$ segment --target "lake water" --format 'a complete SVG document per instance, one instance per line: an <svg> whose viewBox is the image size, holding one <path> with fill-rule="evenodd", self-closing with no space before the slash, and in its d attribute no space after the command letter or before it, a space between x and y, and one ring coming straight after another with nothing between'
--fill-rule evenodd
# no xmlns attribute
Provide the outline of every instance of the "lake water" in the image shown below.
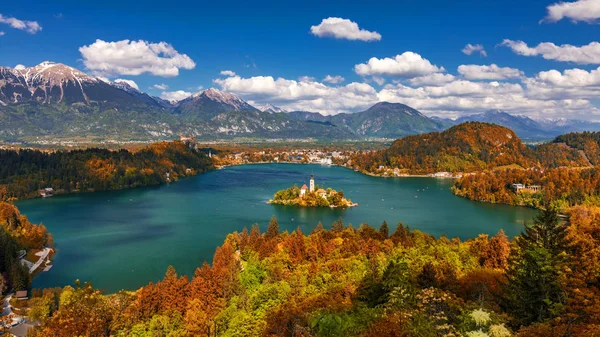
<svg viewBox="0 0 600 337"><path fill-rule="evenodd" d="M282 232L300 227L304 233L309 233L320 220L328 228L340 215L346 224L369 223L377 228L386 219L392 232L399 221L431 234L468 239L481 233L494 234L501 228L511 237L520 233L524 224L537 213L532 209L474 202L453 195L450 191L451 181L431 178L380 178L363 175L341 167L293 164L263 164L230 167L182 180L176 183L156 187L110 192L92 193L22 201L17 203L19 209L35 223L42 222L54 236L57 252L52 269L35 277L32 287L50 287L71 284L77 279L92 282L97 287L111 292L123 289L133 289L162 278L168 266L173 265L179 273L191 274L204 261L211 261L215 248L222 244L227 234L258 223L264 231L272 214L278 218ZM344 210L324 208L300 208L264 204L278 190L307 181L313 170L317 184L340 190L360 206Z"/></svg>

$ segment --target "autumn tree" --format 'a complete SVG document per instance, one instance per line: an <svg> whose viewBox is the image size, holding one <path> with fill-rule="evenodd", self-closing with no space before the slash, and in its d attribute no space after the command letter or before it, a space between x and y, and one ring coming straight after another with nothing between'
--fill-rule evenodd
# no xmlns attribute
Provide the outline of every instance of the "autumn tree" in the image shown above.
<svg viewBox="0 0 600 337"><path fill-rule="evenodd" d="M268 226L267 231L265 234L265 238L270 239L277 237L279 233L279 225L277 220L275 216L273 215L270 220Z"/></svg>
<svg viewBox="0 0 600 337"><path fill-rule="evenodd" d="M312 234L318 233L319 232L324 231L324 229L323 225L321 221L319 221L316 226L311 233Z"/></svg>
<svg viewBox="0 0 600 337"><path fill-rule="evenodd" d="M497 234L490 239L485 254L485 266L489 268L503 269L506 267L508 258L510 254L510 243L507 237L502 229L500 229Z"/></svg>
<svg viewBox="0 0 600 337"><path fill-rule="evenodd" d="M343 222L342 217L341 217L334 221L334 222L332 226L332 232L341 232L344 230L344 226Z"/></svg>

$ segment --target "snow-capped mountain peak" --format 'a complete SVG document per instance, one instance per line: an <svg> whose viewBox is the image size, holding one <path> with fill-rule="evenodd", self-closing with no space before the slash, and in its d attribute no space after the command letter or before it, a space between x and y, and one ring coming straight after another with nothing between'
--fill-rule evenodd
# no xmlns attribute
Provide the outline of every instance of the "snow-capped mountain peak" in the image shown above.
<svg viewBox="0 0 600 337"><path fill-rule="evenodd" d="M213 88L205 89L201 94L214 101L215 101L232 106L237 110L243 110L248 103L243 100L238 96L232 93L221 91L217 89Z"/></svg>
<svg viewBox="0 0 600 337"><path fill-rule="evenodd" d="M286 110L279 107L273 105L269 103L266 104L260 108L261 111L271 113L271 114L276 113L284 113L288 112Z"/></svg>
<svg viewBox="0 0 600 337"><path fill-rule="evenodd" d="M139 88L134 87L135 83L133 81L121 79L117 79L110 83L112 86L125 91L133 94L137 94L141 92L137 89Z"/></svg>
<svg viewBox="0 0 600 337"><path fill-rule="evenodd" d="M194 94L189 97L179 101L179 105L182 105L192 103L197 103L204 104L204 102L212 102L212 104L216 104L221 105L229 107L225 110L235 111L252 110L256 110L255 108L245 101L238 96L232 93L223 91L214 88L210 88Z"/></svg>

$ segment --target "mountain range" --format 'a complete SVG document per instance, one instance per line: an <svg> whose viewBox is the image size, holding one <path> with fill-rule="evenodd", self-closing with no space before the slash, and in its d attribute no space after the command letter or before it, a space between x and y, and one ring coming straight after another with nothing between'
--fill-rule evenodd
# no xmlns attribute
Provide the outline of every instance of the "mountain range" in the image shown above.
<svg viewBox="0 0 600 337"><path fill-rule="evenodd" d="M429 117L410 107L399 103L380 102L363 111L351 114L345 113L329 116L307 111L288 111L269 104L258 109L234 94L211 88L174 102L151 96L138 90L125 80L110 81L89 75L66 65L47 61L30 68L19 66L14 68L0 67L0 141L27 141L59 138L98 141L109 139L122 140L145 140L172 139L182 134L199 138L310 138L327 139L398 138L403 136L444 130L453 125L466 121L479 121L493 123L509 127L524 139L546 139L565 132L590 128L590 123L566 120L552 121L538 121L497 111L465 117L453 120Z"/></svg>
<svg viewBox="0 0 600 337"><path fill-rule="evenodd" d="M529 117L525 116L512 115L502 111L492 110L483 113L460 117L454 120L443 120L444 122L455 125L470 121L491 123L507 127L514 131L521 139L529 141L542 140L549 140L554 138L559 135L570 132L595 131L600 131L600 123L579 120L557 119L545 119L535 120Z"/></svg>

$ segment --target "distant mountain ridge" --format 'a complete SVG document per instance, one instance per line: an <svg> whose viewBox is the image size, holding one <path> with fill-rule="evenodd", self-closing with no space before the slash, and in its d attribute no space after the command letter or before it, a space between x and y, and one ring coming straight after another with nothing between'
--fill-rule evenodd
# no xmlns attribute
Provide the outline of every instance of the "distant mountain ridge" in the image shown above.
<svg viewBox="0 0 600 337"><path fill-rule="evenodd" d="M378 138L393 139L404 136L445 130L454 124L466 121L477 121L493 123L511 128L523 139L550 139L564 132L588 130L600 130L600 125L581 121L559 120L536 121L524 116L514 116L498 110L451 120L426 116L411 107L398 103L380 102L363 111L333 115L323 115L317 112L291 111L269 104L258 109L235 94L212 88L196 93L182 100L173 102L149 95L136 89L126 80L111 81L90 75L63 64L46 61L32 67L19 66L14 68L0 67L0 140L20 141L43 138L141 140L171 139L180 133L201 138L227 138L234 137L347 139Z"/></svg>
<svg viewBox="0 0 600 337"><path fill-rule="evenodd" d="M495 110L491 110L483 113L460 117L455 120L445 120L455 125L471 121L491 123L507 127L514 131L521 139L528 140L550 140L562 134L570 132L592 131L596 131L600 130L600 123L585 121L561 119L553 120L548 119L542 120L535 120L529 117L510 114L502 111Z"/></svg>

